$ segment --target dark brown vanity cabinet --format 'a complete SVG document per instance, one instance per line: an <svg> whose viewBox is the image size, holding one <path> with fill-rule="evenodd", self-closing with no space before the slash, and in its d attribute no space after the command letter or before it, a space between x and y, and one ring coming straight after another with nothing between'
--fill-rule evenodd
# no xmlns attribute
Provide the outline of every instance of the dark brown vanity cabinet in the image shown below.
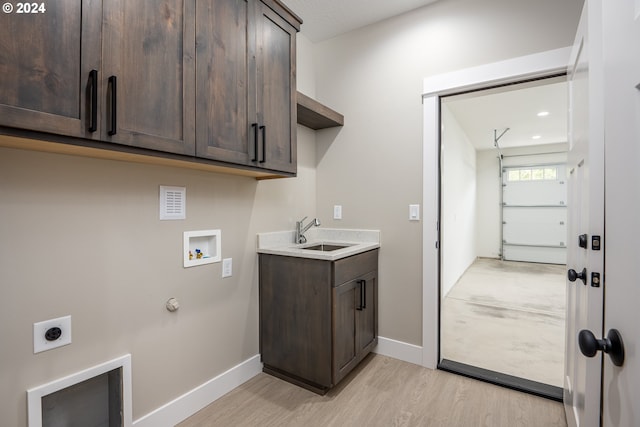
<svg viewBox="0 0 640 427"><path fill-rule="evenodd" d="M259 0L209 0L198 3L198 14L196 20L196 38L197 42L196 59L196 149L198 157L206 158L290 173L296 173L296 111L295 50L296 36L300 23L295 16L274 2L268 2L270 6Z"/></svg>
<svg viewBox="0 0 640 427"><path fill-rule="evenodd" d="M321 394L325 393L347 375L377 344L377 285L378 249L333 261L328 261L287 256L259 254L260 280L260 350L265 372Z"/></svg>

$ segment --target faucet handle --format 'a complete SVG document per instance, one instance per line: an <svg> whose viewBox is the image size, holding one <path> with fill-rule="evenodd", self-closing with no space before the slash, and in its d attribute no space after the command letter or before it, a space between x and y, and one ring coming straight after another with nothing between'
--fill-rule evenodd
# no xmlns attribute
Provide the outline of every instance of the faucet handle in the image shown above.
<svg viewBox="0 0 640 427"><path fill-rule="evenodd" d="M308 217L306 216L299 221L298 221L301 225Z"/></svg>

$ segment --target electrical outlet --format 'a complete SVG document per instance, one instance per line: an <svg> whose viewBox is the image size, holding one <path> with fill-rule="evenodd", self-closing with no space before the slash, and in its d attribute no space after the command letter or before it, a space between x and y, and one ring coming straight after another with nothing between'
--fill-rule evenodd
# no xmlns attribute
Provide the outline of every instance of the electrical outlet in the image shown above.
<svg viewBox="0 0 640 427"><path fill-rule="evenodd" d="M33 325L34 354L62 346L71 344L71 315L35 323Z"/></svg>
<svg viewBox="0 0 640 427"><path fill-rule="evenodd" d="M232 258L227 258L222 260L222 276L223 278L232 276Z"/></svg>

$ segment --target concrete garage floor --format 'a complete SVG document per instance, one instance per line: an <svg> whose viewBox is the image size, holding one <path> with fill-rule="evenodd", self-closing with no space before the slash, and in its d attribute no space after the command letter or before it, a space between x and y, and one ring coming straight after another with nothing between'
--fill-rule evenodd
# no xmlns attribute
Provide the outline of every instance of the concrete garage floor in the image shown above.
<svg viewBox="0 0 640 427"><path fill-rule="evenodd" d="M504 261L480 258L472 264L444 299L441 311L441 353L443 358L559 387L563 386L565 315L566 298L565 289L566 266L557 265Z"/></svg>

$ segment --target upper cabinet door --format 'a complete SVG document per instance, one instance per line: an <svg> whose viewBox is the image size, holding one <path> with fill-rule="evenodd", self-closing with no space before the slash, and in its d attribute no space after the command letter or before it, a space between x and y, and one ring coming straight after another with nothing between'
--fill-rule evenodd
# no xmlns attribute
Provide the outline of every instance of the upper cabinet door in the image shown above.
<svg viewBox="0 0 640 427"><path fill-rule="evenodd" d="M196 151L198 157L213 159L243 165L250 165L257 160L257 128L255 93L255 25L253 20L249 0L206 0L197 3L196 22Z"/></svg>
<svg viewBox="0 0 640 427"><path fill-rule="evenodd" d="M270 8L261 2L258 3L257 23L257 97L260 146L259 164L265 168L292 173L296 172L297 159L296 126L297 121L296 102L296 29Z"/></svg>
<svg viewBox="0 0 640 427"><path fill-rule="evenodd" d="M103 89L102 139L110 142L174 153L191 155L195 154L195 127L194 107L195 103L194 68L195 32L194 28L195 0L148 0L142 1L104 0L103 55L103 71L101 79Z"/></svg>
<svg viewBox="0 0 640 427"><path fill-rule="evenodd" d="M100 107L91 98L97 91L96 73L90 71L100 69L100 43L101 1L57 0L38 4L36 9L31 8L32 3L13 3L12 13L0 13L0 125L72 136L90 138L99 138L98 128L93 132L89 131L91 117L99 112L92 113L91 106Z"/></svg>

